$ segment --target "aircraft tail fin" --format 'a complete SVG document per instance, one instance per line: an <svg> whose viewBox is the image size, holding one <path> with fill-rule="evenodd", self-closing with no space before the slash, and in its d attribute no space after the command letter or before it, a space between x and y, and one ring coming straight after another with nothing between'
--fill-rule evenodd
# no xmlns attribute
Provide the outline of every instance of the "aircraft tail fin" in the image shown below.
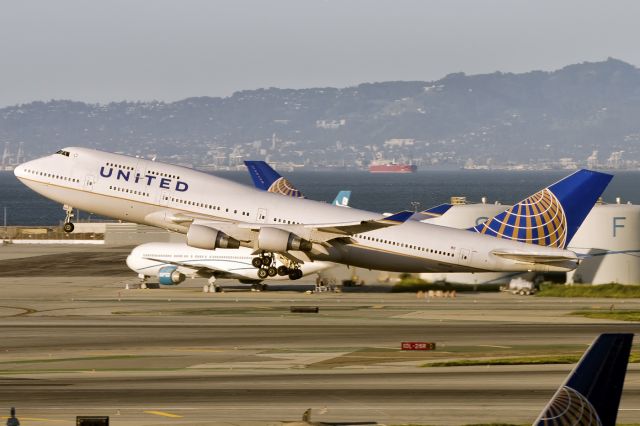
<svg viewBox="0 0 640 426"><path fill-rule="evenodd" d="M633 338L633 334L619 333L621 334L603 334L598 337L587 350L566 381L557 391L533 425L537 426L548 425L596 425L611 426L615 425Z"/></svg>
<svg viewBox="0 0 640 426"><path fill-rule="evenodd" d="M304 198L303 194L288 181L264 161L244 161L245 164L251 176L253 182L256 188L266 191L296 198Z"/></svg>
<svg viewBox="0 0 640 426"><path fill-rule="evenodd" d="M612 178L613 175L582 169L516 204L505 211L481 224L468 230L501 238L545 246L564 248L568 245L574 235Z"/></svg>
<svg viewBox="0 0 640 426"><path fill-rule="evenodd" d="M344 207L349 207L349 202L351 194L351 191L345 190L341 190L333 201L332 204L337 206Z"/></svg>

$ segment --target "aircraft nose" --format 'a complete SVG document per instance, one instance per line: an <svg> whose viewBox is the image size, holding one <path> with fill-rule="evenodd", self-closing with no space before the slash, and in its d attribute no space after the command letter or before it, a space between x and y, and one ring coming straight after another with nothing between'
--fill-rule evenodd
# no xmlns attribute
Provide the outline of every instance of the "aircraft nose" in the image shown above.
<svg viewBox="0 0 640 426"><path fill-rule="evenodd" d="M14 171L14 175L19 179L25 176L25 166L29 163L24 163L15 167Z"/></svg>

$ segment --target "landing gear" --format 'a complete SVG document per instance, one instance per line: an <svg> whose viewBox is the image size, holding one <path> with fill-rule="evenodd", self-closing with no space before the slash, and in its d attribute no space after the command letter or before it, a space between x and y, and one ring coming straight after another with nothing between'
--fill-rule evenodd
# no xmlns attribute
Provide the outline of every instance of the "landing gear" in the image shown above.
<svg viewBox="0 0 640 426"><path fill-rule="evenodd" d="M277 274L280 276L285 276L289 274L289 268L283 265L280 265L277 270Z"/></svg>
<svg viewBox="0 0 640 426"><path fill-rule="evenodd" d="M257 274L260 279L264 279L268 277L275 277L278 273L278 269L272 266L274 262L274 258L272 254L268 254L263 252L261 255L252 259L252 265L257 268L259 268Z"/></svg>
<svg viewBox="0 0 640 426"><path fill-rule="evenodd" d="M272 253L263 253L252 259L252 265L258 269L257 275L259 279L264 279L268 277L283 276L281 277L287 276L292 280L296 280L302 278L303 274L297 263L286 260L281 261L286 264L276 268L274 256ZM288 261L289 266L285 266Z"/></svg>
<svg viewBox="0 0 640 426"><path fill-rule="evenodd" d="M303 274L302 272L299 268L295 268L295 269L290 270L289 275L288 273L290 279L293 280L297 280L301 278L302 278Z"/></svg>
<svg viewBox="0 0 640 426"><path fill-rule="evenodd" d="M64 232L69 233L73 232L74 228L74 224L71 221L74 215L73 214L73 207L64 204L63 209L64 209L66 213L65 220L63 227Z"/></svg>

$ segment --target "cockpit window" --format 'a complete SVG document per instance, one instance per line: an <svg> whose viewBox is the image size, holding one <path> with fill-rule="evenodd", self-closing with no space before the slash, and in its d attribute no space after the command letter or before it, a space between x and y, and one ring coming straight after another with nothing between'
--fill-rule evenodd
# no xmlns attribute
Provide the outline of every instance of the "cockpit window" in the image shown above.
<svg viewBox="0 0 640 426"><path fill-rule="evenodd" d="M56 152L56 154L60 154L68 157L70 156L70 153L68 151L62 150L60 150Z"/></svg>

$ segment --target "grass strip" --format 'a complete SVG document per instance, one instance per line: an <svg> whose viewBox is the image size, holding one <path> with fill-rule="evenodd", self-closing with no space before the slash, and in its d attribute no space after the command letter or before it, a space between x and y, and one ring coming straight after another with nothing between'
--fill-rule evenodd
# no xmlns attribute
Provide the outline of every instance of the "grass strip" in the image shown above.
<svg viewBox="0 0 640 426"><path fill-rule="evenodd" d="M599 285L589 285L585 284L571 285L543 284L539 292L535 295L539 297L591 297L614 298L640 298L640 286L632 285L611 284Z"/></svg>
<svg viewBox="0 0 640 426"><path fill-rule="evenodd" d="M614 310L610 311L579 311L571 312L570 315L581 316L588 318L597 319L603 319L636 322L640 322L640 311L632 310L623 310L621 311Z"/></svg>
<svg viewBox="0 0 640 426"><path fill-rule="evenodd" d="M581 355L556 355L554 356L518 357L486 359L471 359L457 360L438 362L430 362L421 366L426 367L440 367L463 366L477 366L500 365L526 365L549 364L570 364L575 363L580 359Z"/></svg>

